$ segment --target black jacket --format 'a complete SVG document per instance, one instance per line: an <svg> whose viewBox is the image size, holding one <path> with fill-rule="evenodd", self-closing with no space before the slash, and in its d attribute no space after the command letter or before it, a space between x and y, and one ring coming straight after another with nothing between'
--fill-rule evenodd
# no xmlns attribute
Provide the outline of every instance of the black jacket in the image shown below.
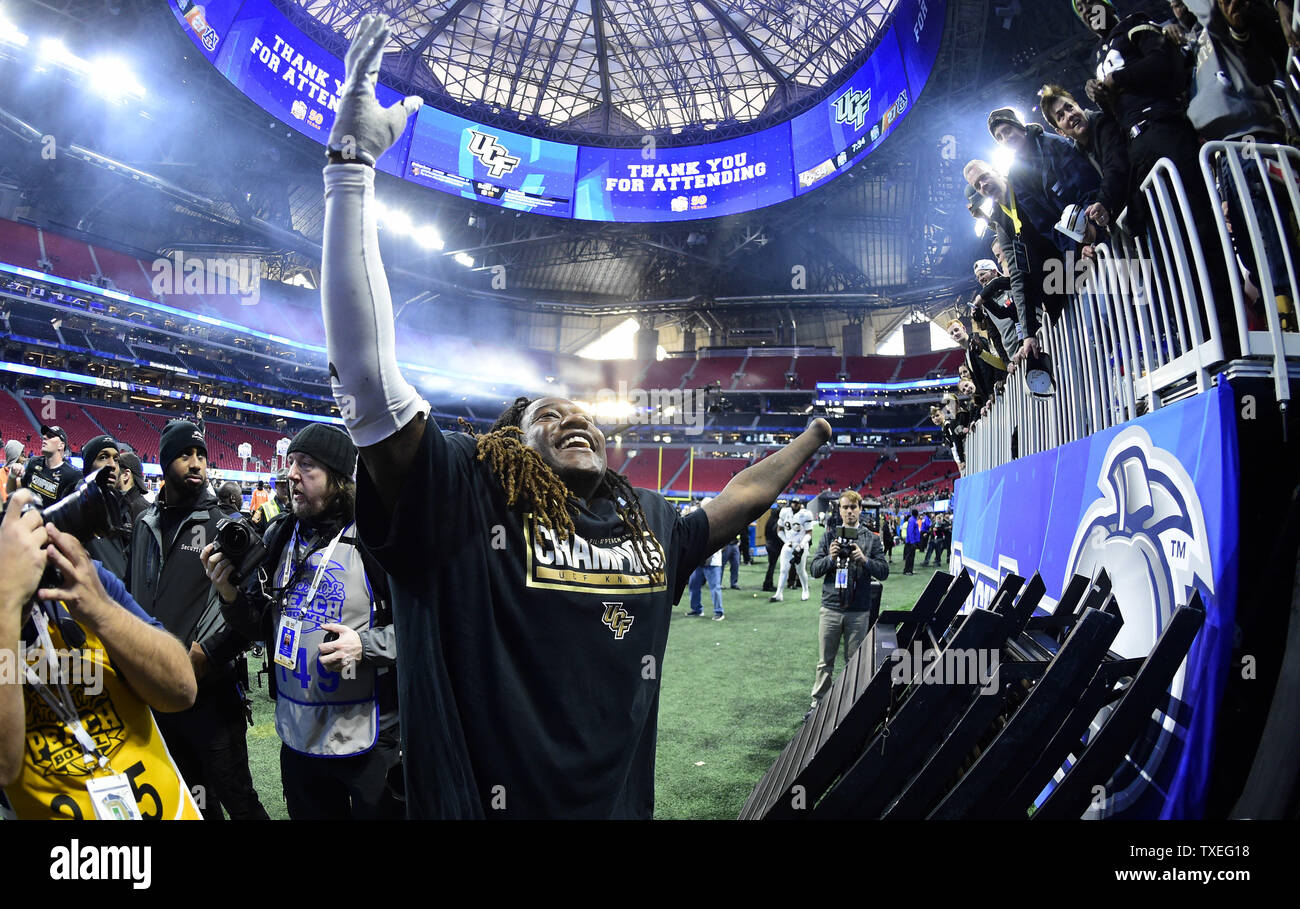
<svg viewBox="0 0 1300 909"><path fill-rule="evenodd" d="M1014 355L1018 340L1018 315L1013 302L1010 277L999 275L982 288L977 297L977 301L984 311L984 318L973 320L987 331L996 348L999 356L1006 362Z"/></svg>
<svg viewBox="0 0 1300 909"><path fill-rule="evenodd" d="M141 513L142 513L150 508L150 504L143 494L137 486L132 486L131 490L123 497L124 503L130 515L132 526L137 521Z"/></svg>
<svg viewBox="0 0 1300 909"><path fill-rule="evenodd" d="M836 587L836 560L830 556L830 546L838 534L828 529L823 535L810 567L811 577L823 577L822 606L840 611L859 612L871 609L873 597L871 579L884 580L889 576L889 566L880 536L860 526L859 545L868 559L865 566L848 559L848 587L844 591Z"/></svg>
<svg viewBox="0 0 1300 909"><path fill-rule="evenodd" d="M1134 126L1149 120L1185 120L1191 72L1187 58L1180 47L1165 36L1160 26L1139 13L1122 19L1094 52L1095 78L1102 82L1108 73L1113 73L1115 90L1106 93L1103 106L1110 112L1126 135Z"/></svg>
<svg viewBox="0 0 1300 909"><path fill-rule="evenodd" d="M966 361L971 373L981 405L992 397L994 392L994 385L1006 376L1006 368L1000 369L986 360L983 355L993 353L989 342L979 335L971 335L966 352Z"/></svg>
<svg viewBox="0 0 1300 909"><path fill-rule="evenodd" d="M1069 240L1053 229L1066 205L1075 203L1085 205L1096 201L1100 187L1099 177L1073 143L1060 136L1048 134L1036 123L1027 126L1027 146L1025 154L1013 161L1008 178L1023 211L1038 231L1062 249Z"/></svg>
<svg viewBox="0 0 1300 909"><path fill-rule="evenodd" d="M221 615L219 597L206 575L199 557L201 549L216 538L215 525L224 516L211 489L204 484L201 494L179 526L169 546L164 550L161 525L164 492L160 491L158 498L137 520L133 530L127 584L132 595L145 612L155 617L188 648L196 639L211 662L212 671L199 685L232 674L231 662L248 644L248 640L229 627Z"/></svg>
<svg viewBox="0 0 1300 909"><path fill-rule="evenodd" d="M1089 144L1083 147L1071 139L1101 176L1101 186L1098 200L1106 209L1112 220L1118 219L1128 201L1131 170L1127 151L1128 143L1127 137L1112 115L1102 110L1085 110L1085 116L1089 124Z"/></svg>
<svg viewBox="0 0 1300 909"><path fill-rule="evenodd" d="M1060 262L1060 251L1043 236L1024 213L1020 213L1019 231L1010 215L996 201L988 218L996 233L1007 263L1012 299L1016 310L1017 332L1020 341L1036 334L1041 323L1040 314L1046 295L1046 269L1051 261ZM974 211L985 198L968 185L967 199Z"/></svg>
<svg viewBox="0 0 1300 909"><path fill-rule="evenodd" d="M775 508L770 511L769 516L764 526L764 534L766 550L769 556L780 551L782 544L778 534L779 516L780 510Z"/></svg>

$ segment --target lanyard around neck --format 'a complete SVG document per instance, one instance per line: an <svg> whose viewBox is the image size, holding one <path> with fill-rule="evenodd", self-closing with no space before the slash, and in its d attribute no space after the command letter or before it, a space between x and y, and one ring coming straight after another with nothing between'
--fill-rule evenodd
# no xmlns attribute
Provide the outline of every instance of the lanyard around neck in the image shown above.
<svg viewBox="0 0 1300 909"><path fill-rule="evenodd" d="M324 573L330 562L333 551L347 529L350 525L345 524L331 540L325 548L309 588L303 601L304 609L312 602L323 577ZM294 560L292 554L286 565L281 586L287 595L288 587L297 571L306 565L312 555L317 550L313 549L308 551L296 568L293 564ZM294 554L301 540L300 527L295 527L292 543Z"/></svg>

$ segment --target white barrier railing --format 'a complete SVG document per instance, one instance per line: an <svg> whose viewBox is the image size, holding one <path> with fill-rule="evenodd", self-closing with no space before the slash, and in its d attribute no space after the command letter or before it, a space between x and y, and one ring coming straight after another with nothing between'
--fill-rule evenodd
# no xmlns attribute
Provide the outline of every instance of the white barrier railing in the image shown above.
<svg viewBox="0 0 1300 909"><path fill-rule="evenodd" d="M1160 160L1140 185L1150 212L1140 236L1115 226L1109 243L1097 244L1092 263L1055 319L1044 316L1040 340L1051 361L1055 393L1045 399L1031 394L1021 374L1009 376L985 416L972 423L965 444L967 475L1001 465L1017 457L1044 451L1124 422L1167 401L1209 388L1215 373L1229 361L1257 375L1272 374L1281 407L1290 400L1287 360L1300 361L1300 332L1284 331L1280 310L1300 300L1300 253L1296 246L1300 216L1300 152L1288 146L1248 142L1208 142L1200 152L1201 173L1212 214L1201 210L1207 199L1190 197L1182 177L1167 158Z"/></svg>

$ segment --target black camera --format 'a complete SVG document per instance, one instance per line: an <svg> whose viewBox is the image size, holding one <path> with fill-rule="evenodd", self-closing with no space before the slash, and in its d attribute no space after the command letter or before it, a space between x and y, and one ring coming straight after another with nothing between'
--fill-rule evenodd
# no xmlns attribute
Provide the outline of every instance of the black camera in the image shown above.
<svg viewBox="0 0 1300 909"><path fill-rule="evenodd" d="M229 581L237 587L261 564L268 552L262 538L247 518L239 513L221 518L215 526L216 538L213 549L213 554L220 553L230 560L236 568Z"/></svg>
<svg viewBox="0 0 1300 909"><path fill-rule="evenodd" d="M106 537L126 530L118 522L122 512L113 469L101 468L86 476L70 494L44 509L31 502L23 508L23 513L33 510L40 512L44 523L51 523L60 531L74 536L83 544L96 537ZM41 588L61 587L63 583L62 575L55 566L51 565L46 568L41 581Z"/></svg>
<svg viewBox="0 0 1300 909"><path fill-rule="evenodd" d="M113 470L102 468L87 475L71 494L44 509L32 503L23 508L24 513L33 510L40 511L45 523L51 523L62 532L73 535L83 544L95 537L103 537L122 530L116 519L121 513Z"/></svg>
<svg viewBox="0 0 1300 909"><path fill-rule="evenodd" d="M841 525L839 528L839 539L852 542L856 542L859 537L859 526L853 526Z"/></svg>

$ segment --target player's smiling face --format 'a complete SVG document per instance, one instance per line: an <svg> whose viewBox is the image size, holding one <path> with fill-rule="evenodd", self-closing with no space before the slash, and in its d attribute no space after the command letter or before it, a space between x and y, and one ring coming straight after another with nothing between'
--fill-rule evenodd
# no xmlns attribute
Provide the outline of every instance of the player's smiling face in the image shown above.
<svg viewBox="0 0 1300 909"><path fill-rule="evenodd" d="M524 413L521 423L524 444L538 452L545 463L553 469L574 493L585 498L590 495L603 477L606 467L605 438L593 419L574 403L562 398L547 397L533 402Z"/></svg>

